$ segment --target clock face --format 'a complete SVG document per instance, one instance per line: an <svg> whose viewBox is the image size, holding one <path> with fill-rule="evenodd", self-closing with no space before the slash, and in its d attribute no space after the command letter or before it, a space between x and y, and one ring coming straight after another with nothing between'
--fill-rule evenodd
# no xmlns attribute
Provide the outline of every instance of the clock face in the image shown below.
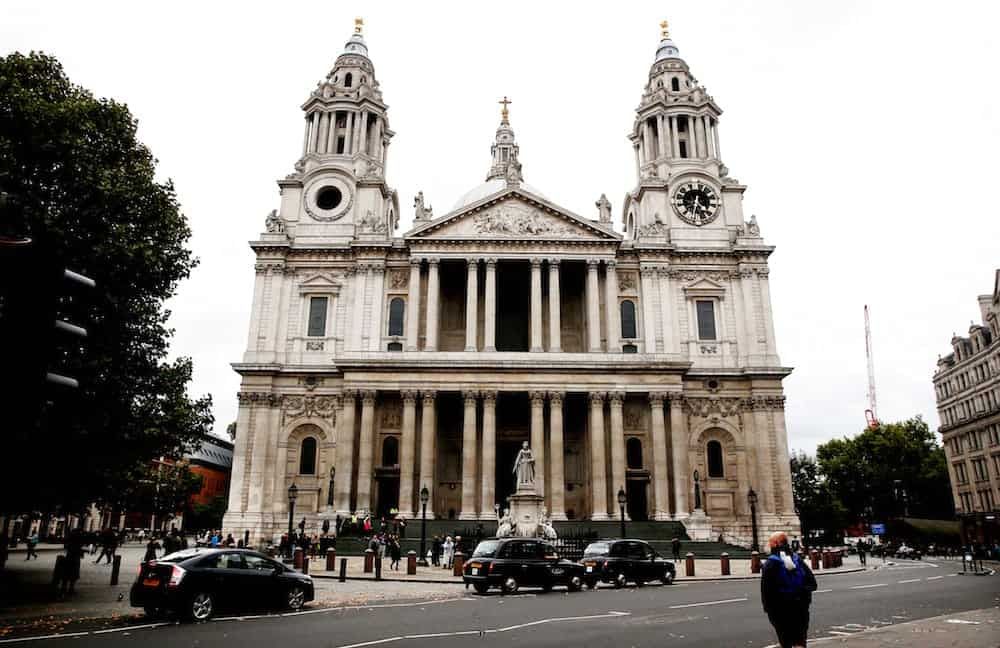
<svg viewBox="0 0 1000 648"><path fill-rule="evenodd" d="M719 197L711 186L704 184L697 180L692 180L681 185L674 191L672 202L674 208L680 218L688 223L699 226L712 222L717 217L720 204Z"/></svg>

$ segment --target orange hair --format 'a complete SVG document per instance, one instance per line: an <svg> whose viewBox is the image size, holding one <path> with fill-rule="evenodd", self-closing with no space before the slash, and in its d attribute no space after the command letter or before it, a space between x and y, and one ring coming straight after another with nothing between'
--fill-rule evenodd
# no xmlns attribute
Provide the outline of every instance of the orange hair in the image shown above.
<svg viewBox="0 0 1000 648"><path fill-rule="evenodd" d="M788 540L787 533L779 531L774 533L769 537L768 542L768 548L772 550L777 547L787 544Z"/></svg>

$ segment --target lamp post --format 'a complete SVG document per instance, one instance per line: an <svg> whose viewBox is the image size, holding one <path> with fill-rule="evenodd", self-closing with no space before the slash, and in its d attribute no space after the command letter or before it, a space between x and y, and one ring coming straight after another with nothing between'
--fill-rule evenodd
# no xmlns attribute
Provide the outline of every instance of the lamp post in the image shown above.
<svg viewBox="0 0 1000 648"><path fill-rule="evenodd" d="M298 489L294 482L289 488L287 494L289 505L288 532L289 539L291 542L293 531L293 522L295 506L295 502L297 498Z"/></svg>
<svg viewBox="0 0 1000 648"><path fill-rule="evenodd" d="M421 529L420 552L419 558L417 562L419 566L425 567L429 566L426 559L426 509L429 498L429 491L425 485L420 491L419 495L421 506Z"/></svg>
<svg viewBox="0 0 1000 648"><path fill-rule="evenodd" d="M621 538L625 538L626 534L625 513L625 509L627 498L624 488L620 488L617 495L617 499L619 504L620 510Z"/></svg>
<svg viewBox="0 0 1000 648"><path fill-rule="evenodd" d="M751 550L759 552L758 533L756 510L756 505L758 500L758 496L752 488L750 488L747 495L747 500L749 504L750 508L752 528L752 543Z"/></svg>

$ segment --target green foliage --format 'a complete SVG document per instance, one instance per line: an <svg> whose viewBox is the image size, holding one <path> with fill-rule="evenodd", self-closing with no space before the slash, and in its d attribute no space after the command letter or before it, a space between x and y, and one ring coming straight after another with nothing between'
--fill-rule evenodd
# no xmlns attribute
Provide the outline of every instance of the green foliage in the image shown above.
<svg viewBox="0 0 1000 648"><path fill-rule="evenodd" d="M134 472L128 488L122 492L117 503L122 509L153 513L160 517L184 511L188 506L191 496L199 492L202 486L202 477L192 472L185 463L177 463L154 462Z"/></svg>
<svg viewBox="0 0 1000 648"><path fill-rule="evenodd" d="M880 521L904 514L929 518L949 518L954 515L943 448L938 445L936 438L922 418L916 417L903 422L883 424L875 429L867 429L856 437L833 440L817 448L818 470L825 478L831 495L843 504L853 518Z"/></svg>
<svg viewBox="0 0 1000 648"><path fill-rule="evenodd" d="M148 149L136 140L136 121L125 106L109 99L100 99L70 82L57 60L42 54L13 54L0 59L0 191L7 194L0 215L0 233L28 234L53 252L65 266L96 279L98 289L67 306L71 321L85 325L91 333L82 352L70 351L58 364L82 383L78 393L58 396L36 424L4 432L4 451L0 460L0 510L50 509L59 506L78 510L93 501L114 503L128 489L131 479L157 457L180 458L212 424L210 396L191 400L185 391L193 370L189 358L166 361L170 333L164 303L197 264L186 246L191 233L178 205L172 183L155 180L155 161Z"/></svg>
<svg viewBox="0 0 1000 648"><path fill-rule="evenodd" d="M815 458L800 452L791 457L791 475L795 508L800 518L803 538L812 538L814 531L823 530L823 542L835 542L834 538L840 535L849 520L848 512L841 503L831 492L827 481L823 478Z"/></svg>
<svg viewBox="0 0 1000 648"><path fill-rule="evenodd" d="M185 531L201 531L211 529L217 529L222 527L222 521L228 505L227 498L223 496L216 496L212 501L207 504L195 504L185 516L184 523L184 527Z"/></svg>

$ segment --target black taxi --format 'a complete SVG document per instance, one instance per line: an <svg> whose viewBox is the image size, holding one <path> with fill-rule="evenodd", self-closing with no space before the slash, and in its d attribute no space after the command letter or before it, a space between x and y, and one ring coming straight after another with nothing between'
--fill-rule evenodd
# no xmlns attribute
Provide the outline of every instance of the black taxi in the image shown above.
<svg viewBox="0 0 1000 648"><path fill-rule="evenodd" d="M548 592L555 586L566 586L570 592L580 591L583 583L583 567L579 564L560 558L552 544L542 539L522 538L487 539L479 543L471 557L464 564L463 580L467 586L471 584L479 594L485 594L492 587L499 587L503 593L512 594L522 586L539 587Z"/></svg>
<svg viewBox="0 0 1000 648"><path fill-rule="evenodd" d="M674 580L676 572L674 564L670 561L663 558L645 541L639 540L623 539L619 540L606 540L594 542L586 547L581 562L584 572L584 582L590 588L594 588L598 582L612 583L617 587L622 587L631 582L641 586L648 582L658 581L665 585L671 584Z"/></svg>

